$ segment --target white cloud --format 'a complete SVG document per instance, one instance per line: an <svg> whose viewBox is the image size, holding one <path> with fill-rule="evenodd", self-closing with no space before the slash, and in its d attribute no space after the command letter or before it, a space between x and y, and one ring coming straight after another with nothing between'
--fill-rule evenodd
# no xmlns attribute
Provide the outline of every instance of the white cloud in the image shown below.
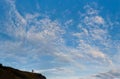
<svg viewBox="0 0 120 79"><path fill-rule="evenodd" d="M97 10L97 4L96 3L92 3L92 5L88 4L84 6L85 11L86 9L86 14L89 15L94 15L99 13L99 10Z"/></svg>
<svg viewBox="0 0 120 79"><path fill-rule="evenodd" d="M57 20L53 21L48 17L43 16L38 13L34 14L26 14L26 15L24 18L17 10L14 1L11 1L7 0L8 6L10 6L8 10L9 10L8 16L9 16L6 24L7 26L7 31L6 31L8 35L12 38L13 38L13 41L0 41L1 44L0 47L1 50L0 55L3 56L3 59L10 58L14 60L15 59L21 63L21 64L25 63L29 64L32 60L29 59L32 58L34 60L36 60L37 61L33 63L35 64L38 63L39 60L41 60L40 57L41 55L46 54L51 54L51 56L55 54L53 53L58 51L58 46L60 46L64 41L62 37L61 37L64 32L60 27L61 26L59 22ZM42 16L44 18L40 19L36 19ZM31 57L32 55L34 57Z"/></svg>
<svg viewBox="0 0 120 79"><path fill-rule="evenodd" d="M100 25L105 23L103 18L101 16L95 15L97 16L85 16L84 21L85 24L89 26L93 26Z"/></svg>
<svg viewBox="0 0 120 79"><path fill-rule="evenodd" d="M78 45L77 48L81 51L82 51L81 53L83 57L91 61L88 62L91 62L92 64L92 62L100 64L101 62L101 65L104 61L104 65L106 62L108 65L112 65L112 61L103 49L105 49L101 47L103 47L107 48L110 44L108 43L110 42L109 39L109 34L107 28L109 27L105 27L110 25L108 24L109 25L105 24L108 22L106 21L105 21L103 17L99 15L99 9L98 11L96 7L96 9L91 7L90 5L87 5L83 8L86 10L86 14L85 12L82 16L79 16L83 18L81 19L79 25L78 23L78 27L80 31L80 32L73 33L73 37L74 36L78 38L77 41Z"/></svg>
<svg viewBox="0 0 120 79"><path fill-rule="evenodd" d="M62 30L61 27L62 25L56 20L52 20L47 16L42 15L38 13L34 14L26 14L26 16L24 17L18 12L13 2L10 1L10 7L11 5L8 21L9 19L9 24L12 25L7 27L9 28L8 31L9 35L10 35L16 39L14 40L16 40L21 43L21 45L17 45L15 46L23 50L23 51L20 52L22 53L26 52L28 54L37 54L38 56L34 55L35 57L35 58L39 59L39 55L41 56L41 54L48 54L55 57L55 61L60 61L60 63L64 63L65 62L71 65L71 66L75 66L81 68L82 66L81 62L77 61L80 60L85 60L86 63L87 59L91 59L92 62L97 62L93 60L99 58L106 62L110 61L108 57L97 47L96 48L89 44L90 41L90 44L92 40L98 40L103 41L104 35L108 34L107 33L106 30L105 30L98 28L99 24L100 25L105 23L103 18L102 17L98 15L98 11L93 9L94 8L87 7L87 9L89 13L85 13L88 15L85 15L84 19L83 19L86 25L91 25L98 24L98 26L96 26L95 26L93 30L92 27L87 28L83 27L85 25L81 24L78 24L82 26L78 28L81 30L82 30L82 32L74 33L73 35L79 38L78 43L78 47L76 48L71 48L67 46L66 45L64 40L62 37L63 33L64 35L65 33L64 27ZM64 24L68 26L69 24L73 23L73 20L69 20ZM16 48L16 51L13 52L19 51L20 50ZM10 51L12 51L12 49L7 49ZM96 61L98 62L102 61L100 60ZM40 20L39 17L42 17ZM84 40L83 42L80 40ZM12 44L11 47L13 47ZM92 16L87 16L90 15ZM15 41L14 43L16 43Z"/></svg>
<svg viewBox="0 0 120 79"><path fill-rule="evenodd" d="M104 24L104 19L103 18L99 16L95 16L94 19L95 23L100 24Z"/></svg>
<svg viewBox="0 0 120 79"><path fill-rule="evenodd" d="M83 9L87 9L86 13L82 15L83 19L79 22L77 32L75 33L70 33L74 36L72 37L78 37L72 42L77 42L76 47L70 47L66 45L65 38L63 38L63 35L66 34L66 31L62 25L59 21L50 19L48 16L42 15L39 13L32 14L28 14L24 17L18 12L14 4L14 2L9 1L10 3L9 15L7 24L8 26L7 31L8 35L12 37L15 40L11 41L0 41L0 51L1 49L0 55L3 59L10 58L15 59L22 64L27 64L24 67L28 68L34 66L40 66L42 62L44 65L41 66L47 65L42 61L41 56L48 55L54 59L52 59L44 62L48 62L51 64L56 66L50 68L46 68L42 70L35 72L51 72L54 74L63 74L72 73L71 78L72 79L79 79L79 77L72 76L74 72L78 73L86 64L90 63L94 65L95 67L97 63L98 68L107 64L107 67L111 66L113 63L108 54L103 50L104 46L106 48L110 45L109 42L109 37L108 30L106 30L106 26L109 26L103 17L99 15L99 11L92 8L88 5ZM73 24L74 20L70 19L64 23L65 27ZM73 67L77 69L78 70L72 69L69 67ZM61 77L54 77L57 79L61 79ZM34 62L33 65L29 63ZM68 28L70 27L67 27L67 31L69 31ZM85 67L89 68L89 65ZM13 62L13 64L17 64L15 63ZM32 59L32 60L29 59L33 58Z"/></svg>
<svg viewBox="0 0 120 79"><path fill-rule="evenodd" d="M22 64L30 64L28 63L32 61L28 59L32 58L30 57L33 56L33 60L37 60L34 64L38 63L39 60L41 60L40 57L42 55L47 55L55 57L55 59L61 63L68 61L67 62L67 63L78 67L82 66L80 64L80 63L75 60L74 61L74 56L71 55L74 53L70 53L69 47L66 46L64 42L64 39L62 37L62 33L63 35L65 31L59 27L61 27L61 24L56 20L52 21L49 17L43 16L37 13L35 14L26 14L26 16L24 17L18 12L14 4L14 2L9 1L10 3L10 8L9 12L8 23L10 26L6 26L9 28L7 31L10 36L14 38L15 41L13 42L9 41L1 42L2 45L1 48L4 53L1 53L1 55L5 53L6 54L8 54L8 50L10 55L11 54L12 55L7 57L14 59L15 59L21 63ZM42 17L42 19L37 19L40 17ZM9 47L11 48L7 48L7 47L11 46ZM69 21L72 22L72 21L73 20ZM6 50L4 49L8 49ZM80 54L79 55L80 57Z"/></svg>
<svg viewBox="0 0 120 79"><path fill-rule="evenodd" d="M65 26L67 26L67 28L70 24L71 26L73 22L73 20L71 19L65 22Z"/></svg>
<svg viewBox="0 0 120 79"><path fill-rule="evenodd" d="M42 73L49 73L59 75L63 75L68 73L72 75L73 74L75 73L73 70L68 67L59 67L57 68L46 69L40 70L35 70L35 72Z"/></svg>
<svg viewBox="0 0 120 79"><path fill-rule="evenodd" d="M96 64L96 60L98 64L99 63L100 65L101 61L103 65L103 61L105 63L109 63L111 66L112 62L107 56L104 52L100 51L100 49L96 47L91 46L93 45L88 44L83 41L80 41L80 43L78 47L78 48L84 52L83 55L86 57L93 60L89 61L90 62L95 62ZM86 55L84 55L84 54L85 54ZM94 59L92 59L92 58L93 58ZM100 60L99 61L99 59L100 59Z"/></svg>

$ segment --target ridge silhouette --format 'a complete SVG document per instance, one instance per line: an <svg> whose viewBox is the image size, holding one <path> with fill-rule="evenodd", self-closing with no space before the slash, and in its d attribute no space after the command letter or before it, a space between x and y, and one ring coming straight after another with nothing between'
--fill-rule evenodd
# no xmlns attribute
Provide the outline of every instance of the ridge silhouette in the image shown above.
<svg viewBox="0 0 120 79"><path fill-rule="evenodd" d="M20 71L22 70L15 69L11 67L3 66L1 63L0 66L0 79L46 79L46 77L39 73L35 73L24 71Z"/></svg>

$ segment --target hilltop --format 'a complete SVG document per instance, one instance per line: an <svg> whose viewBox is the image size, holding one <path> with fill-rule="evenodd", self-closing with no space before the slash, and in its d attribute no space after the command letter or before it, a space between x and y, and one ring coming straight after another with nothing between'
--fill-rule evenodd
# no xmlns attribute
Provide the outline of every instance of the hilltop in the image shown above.
<svg viewBox="0 0 120 79"><path fill-rule="evenodd" d="M22 71L17 69L11 68L13 67L2 66L2 64L0 64L0 79L46 79L46 77L41 74L37 73L28 72L26 71Z"/></svg>

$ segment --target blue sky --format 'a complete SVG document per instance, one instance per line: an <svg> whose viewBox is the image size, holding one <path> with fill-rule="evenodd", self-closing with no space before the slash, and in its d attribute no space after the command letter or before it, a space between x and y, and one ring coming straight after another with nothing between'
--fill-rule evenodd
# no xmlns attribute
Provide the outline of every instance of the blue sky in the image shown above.
<svg viewBox="0 0 120 79"><path fill-rule="evenodd" d="M1 12L0 19L0 63L5 65L10 66L23 70L31 71L33 69L37 72L44 74L48 79L68 79L66 78L73 79L109 79L120 78L120 70L117 70L120 66L120 17L119 19L120 13L120 0L63 0L0 0L0 14Z"/></svg>

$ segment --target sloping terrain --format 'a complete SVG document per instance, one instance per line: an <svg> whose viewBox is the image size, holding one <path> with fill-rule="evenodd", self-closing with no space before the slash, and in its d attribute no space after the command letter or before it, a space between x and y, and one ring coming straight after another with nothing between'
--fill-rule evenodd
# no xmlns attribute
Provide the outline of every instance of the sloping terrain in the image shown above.
<svg viewBox="0 0 120 79"><path fill-rule="evenodd" d="M9 67L4 66L0 65L0 79L46 79L46 77L40 74L36 73L29 72L25 71L20 71L20 70Z"/></svg>

